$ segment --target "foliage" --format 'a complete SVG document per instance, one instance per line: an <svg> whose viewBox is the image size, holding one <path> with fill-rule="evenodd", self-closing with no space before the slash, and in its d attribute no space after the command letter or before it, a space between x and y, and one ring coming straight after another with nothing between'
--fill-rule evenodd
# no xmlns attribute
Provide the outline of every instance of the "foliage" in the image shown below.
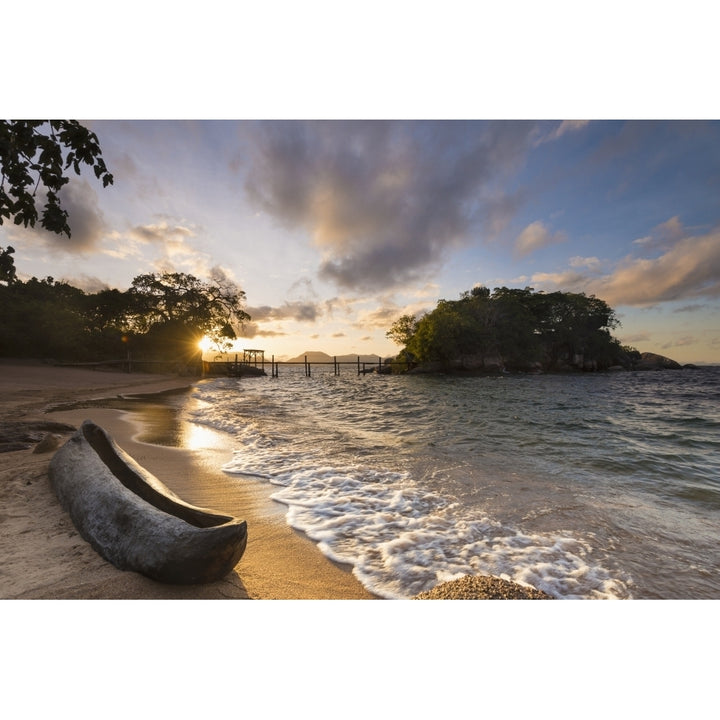
<svg viewBox="0 0 720 720"><path fill-rule="evenodd" d="M0 282L5 282L10 284L16 280L16 271L12 255L15 251L13 247L9 246L5 249L0 247Z"/></svg>
<svg viewBox="0 0 720 720"><path fill-rule="evenodd" d="M404 352L420 362L435 362L447 367L467 367L480 368L499 364L510 369L529 369L538 367L558 369L590 363L595 367L606 367L624 359L625 353L610 332L620 324L614 312L603 300L580 293L555 292L551 293L535 292L533 288L517 289L495 288L492 293L487 288L480 286L462 294L457 301L440 300L435 309L418 320L403 316L391 328L387 336L405 343Z"/></svg>
<svg viewBox="0 0 720 720"><path fill-rule="evenodd" d="M241 308L245 295L235 284L223 278L217 278L211 283L202 281L190 274L165 272L161 274L144 274L135 278L128 293L129 306L127 320L131 329L135 332L143 333L156 345L174 345L177 352L182 352L181 347L184 343L194 354L198 352L198 342L206 335L217 345L221 344L223 338L235 338L235 329L249 319L249 315Z"/></svg>
<svg viewBox="0 0 720 720"><path fill-rule="evenodd" d="M84 293L78 289L49 277L41 280L34 277L26 282L17 281L7 286L0 286L0 354L5 356L38 357L54 356L70 360L78 359L83 355L84 337L83 323L80 316Z"/></svg>
<svg viewBox="0 0 720 720"><path fill-rule="evenodd" d="M107 289L91 294L50 277L40 280L33 278L26 282L17 281L0 286L0 357L49 357L61 360L123 360L130 351L134 359L161 359L183 364L199 360L199 339L207 334L219 343L225 338L235 337L235 329L250 317L242 308L245 293L223 278L213 283L204 282L190 275L163 273L137 276L129 290Z"/></svg>
<svg viewBox="0 0 720 720"><path fill-rule="evenodd" d="M71 167L79 176L82 163L91 167L97 179L101 179L104 187L113 183L113 176L109 173L101 156L101 150L97 136L75 120L44 120L22 121L5 120L0 122L0 224L6 219L12 218L15 224L34 227L39 217L42 227L49 231L70 237L71 233L67 220L69 215L60 205L59 191L70 180L63 173ZM41 186L45 201L41 216L36 205L36 198Z"/></svg>
<svg viewBox="0 0 720 720"><path fill-rule="evenodd" d="M405 347L417 329L417 321L415 315L405 314L395 321L391 327L386 333L386 337L390 339L397 344Z"/></svg>

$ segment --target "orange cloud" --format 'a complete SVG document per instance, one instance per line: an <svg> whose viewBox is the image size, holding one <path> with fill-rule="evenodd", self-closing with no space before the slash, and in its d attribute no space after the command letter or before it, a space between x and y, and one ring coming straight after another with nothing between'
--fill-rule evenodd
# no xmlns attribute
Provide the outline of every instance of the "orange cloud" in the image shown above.
<svg viewBox="0 0 720 720"><path fill-rule="evenodd" d="M538 249L554 244L560 243L566 241L566 236L562 233L551 234L547 227L540 221L535 221L526 227L517 238L515 244L515 255L519 258L527 255Z"/></svg>
<svg viewBox="0 0 720 720"><path fill-rule="evenodd" d="M720 296L720 228L702 236L685 238L675 243L674 247L655 259L629 258L611 275L588 281L588 291L604 299L612 305L647 305L659 302L692 298Z"/></svg>

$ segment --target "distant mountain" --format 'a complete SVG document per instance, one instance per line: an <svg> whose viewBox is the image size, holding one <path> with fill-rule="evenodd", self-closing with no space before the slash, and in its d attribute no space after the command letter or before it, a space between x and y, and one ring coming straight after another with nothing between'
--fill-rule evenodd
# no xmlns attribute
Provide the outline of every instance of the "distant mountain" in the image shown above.
<svg viewBox="0 0 720 720"><path fill-rule="evenodd" d="M320 351L308 351L286 361L287 362L296 362L303 363L306 358L309 363L333 363L334 357ZM357 362L358 358L358 354L346 354L337 356L337 362ZM360 355L360 363L376 363L378 360L378 355Z"/></svg>

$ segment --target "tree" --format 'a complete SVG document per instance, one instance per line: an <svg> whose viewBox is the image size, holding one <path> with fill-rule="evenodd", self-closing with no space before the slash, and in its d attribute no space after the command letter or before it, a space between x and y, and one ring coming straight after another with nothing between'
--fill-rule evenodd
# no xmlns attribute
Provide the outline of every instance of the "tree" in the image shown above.
<svg viewBox="0 0 720 720"><path fill-rule="evenodd" d="M12 255L15 251L13 247L9 246L5 249L0 247L0 282L11 284L16 281L16 271Z"/></svg>
<svg viewBox="0 0 720 720"><path fill-rule="evenodd" d="M26 282L16 281L6 286L0 285L0 355L15 357L41 357L67 360L80 359L87 352L88 337L81 313L84 299L83 291L66 283L56 281L51 277L40 280L34 277Z"/></svg>
<svg viewBox="0 0 720 720"><path fill-rule="evenodd" d="M620 325L613 310L602 300L582 293L557 292L546 294L527 287L523 289L496 288L491 294L486 287L477 286L455 301L439 300L435 309L413 324L409 318L400 318L386 334L397 342L405 342L405 351L421 362L439 362L447 367L484 366L486 361L500 359L505 367L522 370L541 366L547 369L562 369L574 366L608 367L622 361L626 354L609 332Z"/></svg>
<svg viewBox="0 0 720 720"><path fill-rule="evenodd" d="M190 358L199 353L198 342L206 335L218 345L224 340L236 337L236 332L250 317L242 306L246 294L225 277L215 277L213 282L203 282L191 274L166 272L161 274L154 273L137 276L127 292L128 306L127 322L129 327L136 333L144 334L151 348Z"/></svg>
<svg viewBox="0 0 720 720"><path fill-rule="evenodd" d="M406 346L410 339L417 330L418 323L415 315L406 314L397 319L386 333L386 337L401 346Z"/></svg>
<svg viewBox="0 0 720 720"><path fill-rule="evenodd" d="M96 178L101 179L104 187L113 183L113 176L109 173L101 156L101 150L97 136L75 120L44 120L18 121L6 120L0 122L0 224L4 223L4 218L13 219L14 224L34 227L39 217L42 228L52 232L71 236L67 213L61 206L59 195L61 188L70 181L64 173L71 165L76 174L81 174L81 163L92 167ZM36 206L40 189L46 202L40 215Z"/></svg>

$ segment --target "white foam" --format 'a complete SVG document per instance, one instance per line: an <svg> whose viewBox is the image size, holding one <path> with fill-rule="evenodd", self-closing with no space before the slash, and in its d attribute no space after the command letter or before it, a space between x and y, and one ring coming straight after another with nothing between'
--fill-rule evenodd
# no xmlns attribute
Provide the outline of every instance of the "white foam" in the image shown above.
<svg viewBox="0 0 720 720"><path fill-rule="evenodd" d="M590 565L586 559L590 548L576 538L524 534L513 528L506 528L486 517L468 516L466 510L442 497L416 489L407 474L373 469L360 466L334 467L317 464L315 458L247 438L248 442L224 468L227 473L261 476L282 487L272 497L288 506L287 522L317 542L322 552L335 561L352 564L357 578L371 591L381 596L395 598L410 597L447 579L466 574L493 574L534 586L560 598L622 597L627 594L623 584L614 580L601 568Z"/></svg>

